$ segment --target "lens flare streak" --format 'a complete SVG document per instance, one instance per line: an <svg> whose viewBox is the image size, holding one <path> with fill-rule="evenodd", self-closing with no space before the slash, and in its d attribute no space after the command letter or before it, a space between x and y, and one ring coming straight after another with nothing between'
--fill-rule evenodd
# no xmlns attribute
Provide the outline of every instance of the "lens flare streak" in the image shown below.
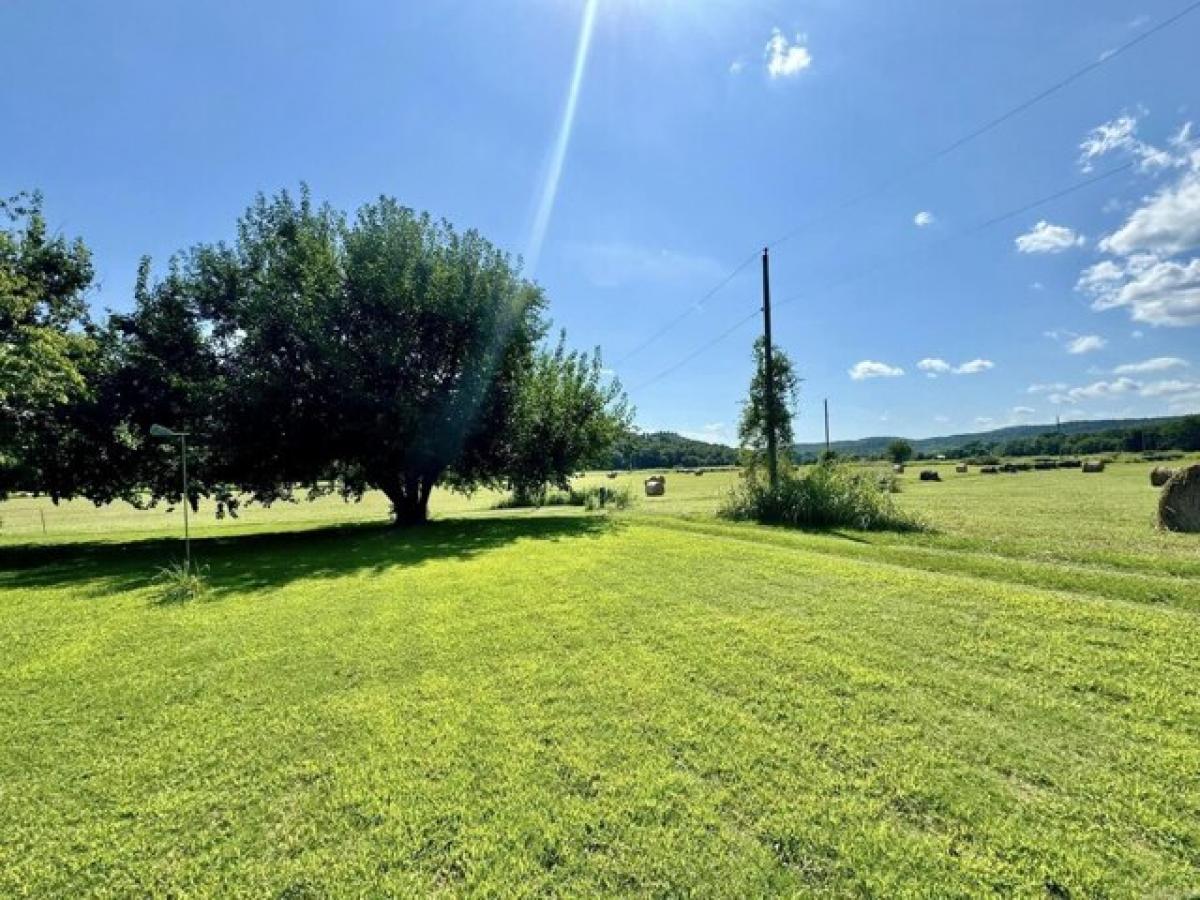
<svg viewBox="0 0 1200 900"><path fill-rule="evenodd" d="M551 152L525 255L525 273L530 276L535 274L549 224L554 208L570 143L580 94L590 50L599 0L587 0L584 11L567 100L557 134Z"/></svg>

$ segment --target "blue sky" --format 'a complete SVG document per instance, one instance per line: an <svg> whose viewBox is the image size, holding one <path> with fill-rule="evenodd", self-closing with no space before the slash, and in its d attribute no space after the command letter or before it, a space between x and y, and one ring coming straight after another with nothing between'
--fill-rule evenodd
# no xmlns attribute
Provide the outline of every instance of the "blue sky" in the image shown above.
<svg viewBox="0 0 1200 900"><path fill-rule="evenodd" d="M731 441L748 378L755 319L665 377L657 377L759 307L757 261L699 306L698 301L762 244L795 233L771 251L776 337L805 377L798 437L819 438L821 399L830 399L835 437L975 431L1010 423L1200 411L1200 122L1200 83L1195 66L1200 9L930 166L911 166L1180 10L1186 0L924 0L919 4L838 1L594 0L586 59L578 55L588 0L431 0L427 2L112 2L14 2L0 8L5 91L0 92L0 193L40 188L53 226L90 242L101 280L96 307L127 307L138 256L166 257L195 242L231 238L236 217L255 193L309 182L317 196L348 209L381 193L479 230L507 249L534 258L556 322L578 347L599 345L638 408L638 424ZM1123 165L1118 174L989 228L978 224ZM578 84L569 131L563 127L572 84ZM667 322L679 318L661 337L633 353Z"/></svg>

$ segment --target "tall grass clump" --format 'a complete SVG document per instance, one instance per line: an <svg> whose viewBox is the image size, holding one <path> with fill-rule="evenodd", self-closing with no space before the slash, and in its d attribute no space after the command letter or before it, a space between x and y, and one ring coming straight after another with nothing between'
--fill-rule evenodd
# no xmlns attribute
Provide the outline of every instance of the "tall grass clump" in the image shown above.
<svg viewBox="0 0 1200 900"><path fill-rule="evenodd" d="M853 471L849 467L835 463L816 465L804 471L783 473L774 491L761 473L753 471L731 492L720 511L720 516L737 521L749 521L800 528L851 528L861 530L885 530L908 531L920 530L924 527L919 519L897 508L888 485L881 485L877 474L864 471Z"/></svg>
<svg viewBox="0 0 1200 900"><path fill-rule="evenodd" d="M154 580L156 585L158 602L162 604L178 604L200 599L208 592L207 571L196 566L189 566L182 563L176 562L160 569Z"/></svg>
<svg viewBox="0 0 1200 900"><path fill-rule="evenodd" d="M602 509L624 509L631 505L634 498L628 486L605 486L590 486L578 489L572 488L567 491L544 492L541 496L532 498L515 493L499 501L494 508L499 509L512 509L551 506L578 506L590 511Z"/></svg>

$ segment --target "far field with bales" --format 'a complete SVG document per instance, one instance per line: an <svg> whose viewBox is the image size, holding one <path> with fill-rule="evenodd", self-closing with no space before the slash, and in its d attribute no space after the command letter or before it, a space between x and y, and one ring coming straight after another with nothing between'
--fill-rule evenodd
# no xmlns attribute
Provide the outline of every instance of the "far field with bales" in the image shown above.
<svg viewBox="0 0 1200 900"><path fill-rule="evenodd" d="M434 492L427 528L393 529L383 496L243 508L238 518L217 519L205 503L193 520L193 551L210 587L198 602L163 604L152 575L179 553L180 511L15 497L0 505L0 822L0 895L329 895L358 882L395 896L505 893L704 895L1183 896L1197 889L1200 839L1200 547L1195 536L1158 530L1150 462L1117 460L1095 475L1074 468L989 475L956 472L955 461L909 465L892 500L923 523L910 532L794 531L717 518L736 471L588 473L571 486L629 490L628 508L500 509L502 494ZM663 496L645 497L645 478L665 474Z"/></svg>

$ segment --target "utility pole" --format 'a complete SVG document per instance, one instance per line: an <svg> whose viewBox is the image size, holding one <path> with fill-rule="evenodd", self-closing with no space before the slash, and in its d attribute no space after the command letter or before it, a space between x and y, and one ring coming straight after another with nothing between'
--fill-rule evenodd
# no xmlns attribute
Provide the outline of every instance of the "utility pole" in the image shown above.
<svg viewBox="0 0 1200 900"><path fill-rule="evenodd" d="M778 486L777 439L775 422L776 416L776 406L771 321L769 257L769 248L764 248L762 255L764 337L765 414L767 437L768 471L771 490L776 490Z"/></svg>
<svg viewBox="0 0 1200 900"><path fill-rule="evenodd" d="M827 397L824 401L824 415L825 437L825 448L827 459L830 452L829 408L828 405L828 401Z"/></svg>

